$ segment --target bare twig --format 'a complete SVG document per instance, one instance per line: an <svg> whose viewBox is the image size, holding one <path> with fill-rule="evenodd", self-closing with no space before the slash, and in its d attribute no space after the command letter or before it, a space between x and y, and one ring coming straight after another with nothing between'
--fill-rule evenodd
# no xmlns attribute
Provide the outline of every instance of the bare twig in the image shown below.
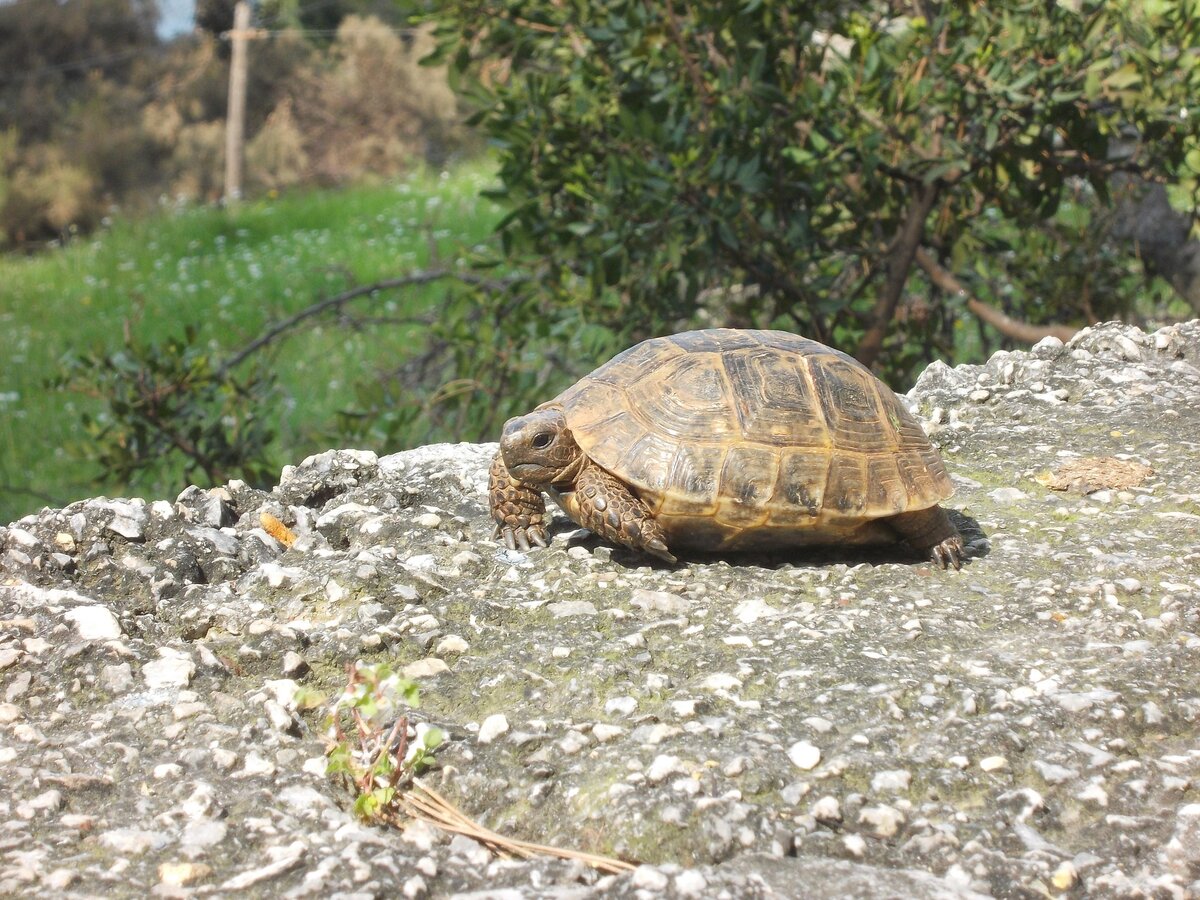
<svg viewBox="0 0 1200 900"><path fill-rule="evenodd" d="M224 362L217 371L217 375L222 375L235 368L256 352L306 321L362 297L385 291L428 284L447 279L499 291L518 280L516 276L497 279L481 276L471 272L461 272L443 268L413 271L405 275L351 288L333 296L324 298L276 323Z"/></svg>

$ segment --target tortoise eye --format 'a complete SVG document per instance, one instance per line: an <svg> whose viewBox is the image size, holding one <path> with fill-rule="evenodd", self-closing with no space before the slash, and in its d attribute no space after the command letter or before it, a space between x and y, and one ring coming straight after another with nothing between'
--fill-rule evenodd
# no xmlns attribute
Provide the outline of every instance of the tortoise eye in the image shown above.
<svg viewBox="0 0 1200 900"><path fill-rule="evenodd" d="M551 433L544 432L538 434L532 439L531 444L534 449L544 449L552 443L553 437Z"/></svg>

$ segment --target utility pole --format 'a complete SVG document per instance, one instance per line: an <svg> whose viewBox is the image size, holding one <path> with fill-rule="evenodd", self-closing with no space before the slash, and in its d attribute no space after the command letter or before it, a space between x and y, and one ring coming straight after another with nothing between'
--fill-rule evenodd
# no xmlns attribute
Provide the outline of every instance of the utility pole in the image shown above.
<svg viewBox="0 0 1200 900"><path fill-rule="evenodd" d="M250 7L247 0L240 0L235 5L233 30L228 33L232 46L227 113L224 200L227 205L241 198L245 137L244 133L247 83L248 41L252 35L250 31Z"/></svg>

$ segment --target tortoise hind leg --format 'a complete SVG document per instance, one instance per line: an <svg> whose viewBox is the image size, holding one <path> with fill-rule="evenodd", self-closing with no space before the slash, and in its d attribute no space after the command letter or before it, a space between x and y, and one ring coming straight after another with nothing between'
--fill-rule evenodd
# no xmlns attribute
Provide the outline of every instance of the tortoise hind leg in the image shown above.
<svg viewBox="0 0 1200 900"><path fill-rule="evenodd" d="M667 547L663 530L648 507L617 478L590 461L575 480L574 490L560 494L559 503L573 520L605 539L657 556L673 564L676 560Z"/></svg>
<svg viewBox="0 0 1200 900"><path fill-rule="evenodd" d="M945 510L936 505L925 509L907 512L887 519L887 523L909 544L919 550L928 551L931 560L945 569L952 565L956 570L960 569L965 555L962 539L955 526L951 523Z"/></svg>

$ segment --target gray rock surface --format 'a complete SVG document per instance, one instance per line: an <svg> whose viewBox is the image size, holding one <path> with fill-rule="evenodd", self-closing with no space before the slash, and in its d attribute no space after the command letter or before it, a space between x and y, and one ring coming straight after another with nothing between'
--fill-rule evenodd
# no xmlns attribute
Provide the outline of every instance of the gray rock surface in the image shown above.
<svg viewBox="0 0 1200 900"><path fill-rule="evenodd" d="M890 897L1200 897L1200 321L1149 333L1110 324L971 367L930 367L910 395L960 488L952 503L973 557L961 572L942 572L899 551L686 559L673 569L605 546L560 518L549 550L511 553L492 542L483 489L492 446L432 446L381 458L365 451L326 452L287 469L269 494L239 484L185 491L176 502L90 499L0 527L0 895L458 897ZM629 875L602 877L574 862L500 860L476 843L417 824L401 832L357 823L345 790L324 776L318 719L292 703L298 683L335 695L347 664L362 658L422 671L419 718L447 730L432 782L486 826L530 840L613 854L645 863ZM1082 495L1049 491L1038 475L1076 456L1119 456L1155 469L1143 485ZM266 511L300 536L287 550L259 524Z"/></svg>

